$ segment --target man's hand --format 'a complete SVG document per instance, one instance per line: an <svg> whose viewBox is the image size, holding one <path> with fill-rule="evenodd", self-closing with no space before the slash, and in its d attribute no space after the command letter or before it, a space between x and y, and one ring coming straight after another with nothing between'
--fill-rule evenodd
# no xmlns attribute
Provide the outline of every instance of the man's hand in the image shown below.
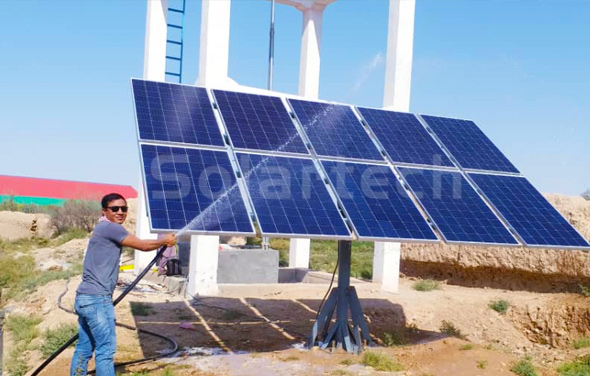
<svg viewBox="0 0 590 376"><path fill-rule="evenodd" d="M160 240L162 241L162 242L169 247L171 247L177 244L177 239L175 234L168 234Z"/></svg>

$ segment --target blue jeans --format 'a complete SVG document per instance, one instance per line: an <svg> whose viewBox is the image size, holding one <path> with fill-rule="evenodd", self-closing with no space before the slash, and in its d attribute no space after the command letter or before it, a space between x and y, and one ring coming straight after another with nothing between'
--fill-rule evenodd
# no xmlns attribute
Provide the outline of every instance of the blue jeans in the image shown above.
<svg viewBox="0 0 590 376"><path fill-rule="evenodd" d="M116 349L115 318L111 295L99 295L77 294L75 300L75 310L78 315L79 331L79 339L71 362L70 373L71 376L85 376L87 373L87 364L95 352L96 376L115 376L114 363L114 356Z"/></svg>

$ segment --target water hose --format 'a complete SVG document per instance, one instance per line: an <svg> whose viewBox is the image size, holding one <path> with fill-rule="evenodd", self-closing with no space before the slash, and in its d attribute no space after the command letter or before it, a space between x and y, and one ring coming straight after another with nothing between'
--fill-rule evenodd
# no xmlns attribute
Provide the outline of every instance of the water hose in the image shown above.
<svg viewBox="0 0 590 376"><path fill-rule="evenodd" d="M154 258L135 279L113 302L113 306L115 306L126 296L149 271L156 263L158 259L162 256L168 245L163 245L158 251ZM68 347L77 340L79 335L77 334L71 338L49 357L30 375L32 376L36 376L61 353ZM118 364L115 366L122 366L136 363L151 360L169 355L170 353L162 354L152 357L143 359L139 361L135 361ZM143 330L145 332L159 337L169 341L171 340L159 334ZM178 345L173 341L174 348L172 352L176 352ZM127 328L134 328L123 324L118 324Z"/></svg>

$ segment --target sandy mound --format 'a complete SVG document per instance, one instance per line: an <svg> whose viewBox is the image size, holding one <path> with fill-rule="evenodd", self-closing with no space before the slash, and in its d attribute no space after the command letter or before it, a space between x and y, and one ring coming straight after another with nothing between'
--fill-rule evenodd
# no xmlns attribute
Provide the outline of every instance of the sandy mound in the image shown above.
<svg viewBox="0 0 590 376"><path fill-rule="evenodd" d="M0 211L0 238L9 240L13 240L31 236L31 226L35 218L37 221L37 236L42 237L50 237L53 231L49 223L50 219L49 215L38 213L33 214L18 212L4 211Z"/></svg>

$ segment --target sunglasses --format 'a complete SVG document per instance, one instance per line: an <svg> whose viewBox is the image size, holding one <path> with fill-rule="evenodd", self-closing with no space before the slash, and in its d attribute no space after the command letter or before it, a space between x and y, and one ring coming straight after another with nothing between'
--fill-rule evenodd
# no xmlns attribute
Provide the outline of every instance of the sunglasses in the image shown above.
<svg viewBox="0 0 590 376"><path fill-rule="evenodd" d="M128 210L128 206L111 206L107 208L109 209L114 213L118 212L120 210L124 213L126 213Z"/></svg>

